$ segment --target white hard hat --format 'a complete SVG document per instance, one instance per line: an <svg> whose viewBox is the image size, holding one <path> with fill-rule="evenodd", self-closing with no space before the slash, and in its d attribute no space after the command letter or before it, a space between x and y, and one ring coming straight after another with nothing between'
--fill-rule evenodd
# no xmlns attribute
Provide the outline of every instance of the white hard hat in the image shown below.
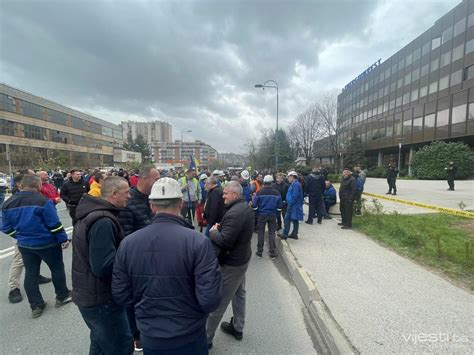
<svg viewBox="0 0 474 355"><path fill-rule="evenodd" d="M7 185L7 183L5 179L1 178L0 179L0 186L2 187L6 187Z"/></svg>
<svg viewBox="0 0 474 355"><path fill-rule="evenodd" d="M199 180L203 180L208 178L208 176L207 175L203 173L203 174L200 175Z"/></svg>
<svg viewBox="0 0 474 355"><path fill-rule="evenodd" d="M149 196L149 200L177 199L183 196L181 189L178 182L172 178L164 177L155 182L152 187L151 193Z"/></svg>
<svg viewBox="0 0 474 355"><path fill-rule="evenodd" d="M273 177L270 175L266 175L263 180L265 184L266 183L272 183L273 181Z"/></svg>
<svg viewBox="0 0 474 355"><path fill-rule="evenodd" d="M248 180L250 178L250 174L247 170L243 170L240 175L241 175L243 179Z"/></svg>
<svg viewBox="0 0 474 355"><path fill-rule="evenodd" d="M212 174L213 175L220 175L220 171L218 170L214 170Z"/></svg>
<svg viewBox="0 0 474 355"><path fill-rule="evenodd" d="M298 176L297 172L293 171L290 171L287 176L289 177L290 176L296 176L297 177Z"/></svg>
<svg viewBox="0 0 474 355"><path fill-rule="evenodd" d="M225 176L225 175L224 171L220 170L219 172L219 176Z"/></svg>

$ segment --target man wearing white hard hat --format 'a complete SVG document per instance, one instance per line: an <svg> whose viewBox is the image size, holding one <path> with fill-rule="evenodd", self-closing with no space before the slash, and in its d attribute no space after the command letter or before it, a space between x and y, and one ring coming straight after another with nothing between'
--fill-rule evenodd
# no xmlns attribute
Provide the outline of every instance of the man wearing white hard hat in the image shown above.
<svg viewBox="0 0 474 355"><path fill-rule="evenodd" d="M257 216L258 234L258 242L256 255L261 258L263 253L265 226L268 225L269 251L270 259L275 259L277 256L276 251L275 236L277 225L277 216L278 212L281 212L282 206L282 199L280 193L270 185L273 183L273 177L270 175L266 175L263 180L264 184L263 188L258 192L254 198L253 203L254 210Z"/></svg>
<svg viewBox="0 0 474 355"><path fill-rule="evenodd" d="M250 173L246 170L244 170L240 173L240 177L239 180L243 190L243 196L247 203L251 201L251 188L249 182L250 177Z"/></svg>
<svg viewBox="0 0 474 355"><path fill-rule="evenodd" d="M298 239L299 221L302 221L304 217L303 210L303 193L301 185L297 178L298 174L294 171L288 172L288 180L290 185L286 197L287 205L287 209L284 220L284 227L283 234L279 234L279 237L286 240L288 238ZM289 233L291 223L293 226L293 230L291 234Z"/></svg>
<svg viewBox="0 0 474 355"><path fill-rule="evenodd" d="M212 176L216 178L217 180L217 185L218 187L222 187L221 184L220 175L220 171L218 170L214 170L212 174Z"/></svg>
<svg viewBox="0 0 474 355"><path fill-rule="evenodd" d="M150 225L128 236L120 245L115 262L112 283L112 293L116 303L134 308L138 326L141 332L141 341L145 353L208 354L206 330L206 322L209 314L219 306L222 292L221 277L215 252L210 240L193 229L180 214L183 194L177 181L170 178L162 178L154 184L149 198L151 207L155 217Z"/></svg>

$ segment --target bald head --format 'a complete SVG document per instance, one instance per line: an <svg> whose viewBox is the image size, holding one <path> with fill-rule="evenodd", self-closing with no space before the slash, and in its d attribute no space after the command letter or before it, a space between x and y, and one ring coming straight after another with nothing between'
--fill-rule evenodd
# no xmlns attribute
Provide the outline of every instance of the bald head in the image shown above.
<svg viewBox="0 0 474 355"><path fill-rule="evenodd" d="M42 185L43 184L48 183L49 179L49 177L46 171L40 171L36 174L40 177Z"/></svg>

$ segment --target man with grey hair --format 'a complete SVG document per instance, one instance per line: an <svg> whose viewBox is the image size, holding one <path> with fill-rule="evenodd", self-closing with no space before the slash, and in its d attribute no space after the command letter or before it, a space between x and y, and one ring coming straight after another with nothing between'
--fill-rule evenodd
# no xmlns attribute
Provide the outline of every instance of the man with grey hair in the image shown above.
<svg viewBox="0 0 474 355"><path fill-rule="evenodd" d="M66 283L62 249L68 247L69 241L66 233L59 219L54 203L40 194L41 180L39 176L33 175L24 175L20 184L20 191L12 196L4 205L2 210L3 216L3 222L2 231L17 240L18 249L21 254L25 268L25 277L24 286L32 312L32 317L36 318L41 316L46 305L41 294L39 287L40 265L43 260L50 268L56 295L56 307L60 307L71 301L71 295Z"/></svg>
<svg viewBox="0 0 474 355"><path fill-rule="evenodd" d="M221 269L223 288L222 300L218 309L209 315L207 326L207 335L208 347L211 348L215 332L230 302L232 301L233 316L230 322L221 322L221 329L238 340L243 339L243 330L245 322L246 293L245 288L245 276L251 256L251 242L254 225L254 214L252 209L245 200L243 196L243 189L240 183L235 181L230 181L224 189L223 195L226 211L220 224L216 223L210 230L210 237L218 252L218 258Z"/></svg>
<svg viewBox="0 0 474 355"><path fill-rule="evenodd" d="M157 181L153 186L150 196L150 204L155 217L150 225L128 236L120 246L117 254L113 272L112 291L114 299L117 303L135 311L137 324L141 331L141 340L145 354L207 354L206 320L209 313L216 309L221 299L221 276L219 272L217 259L210 240L194 230L181 215L181 207L182 189L176 180L165 177Z"/></svg>
<svg viewBox="0 0 474 355"><path fill-rule="evenodd" d="M118 247L124 237L124 233L117 217L120 209L125 207L130 196L128 183L124 178L115 176L105 178L101 186L101 199L85 194L78 204L76 212L77 222L73 232L73 252L72 267L73 299L90 331L90 354L131 354L133 350L133 341L124 308L114 303L111 290L113 264Z"/></svg>

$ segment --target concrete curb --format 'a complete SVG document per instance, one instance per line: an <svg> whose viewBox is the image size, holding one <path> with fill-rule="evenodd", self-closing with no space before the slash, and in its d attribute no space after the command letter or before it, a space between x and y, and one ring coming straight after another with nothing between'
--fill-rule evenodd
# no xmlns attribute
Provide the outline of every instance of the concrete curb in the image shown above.
<svg viewBox="0 0 474 355"><path fill-rule="evenodd" d="M319 293L314 282L303 267L299 263L297 258L293 253L288 243L280 238L276 238L276 244L292 279L295 284L316 328L318 331L324 344L320 344L321 348L323 354L359 354L358 350L354 347L337 322L324 302Z"/></svg>

